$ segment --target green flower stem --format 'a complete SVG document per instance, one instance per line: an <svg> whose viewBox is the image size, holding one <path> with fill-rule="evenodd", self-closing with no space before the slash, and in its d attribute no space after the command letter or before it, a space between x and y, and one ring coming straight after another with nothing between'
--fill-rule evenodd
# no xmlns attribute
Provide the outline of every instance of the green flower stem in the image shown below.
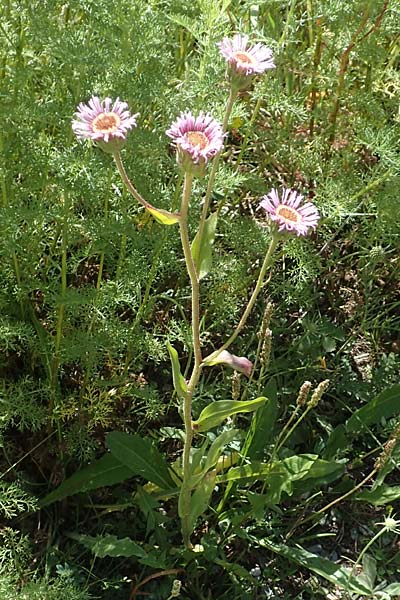
<svg viewBox="0 0 400 600"><path fill-rule="evenodd" d="M162 209L157 208L153 206L142 197L130 180L127 174L123 165L121 157L120 152L116 151L113 154L114 159L120 175L123 182L126 186L128 190L137 201L147 210L151 212L155 211L161 215L162 214L168 218L174 217L176 222L180 217L179 213L171 213Z"/></svg>
<svg viewBox="0 0 400 600"><path fill-rule="evenodd" d="M132 183L129 178L125 170L121 157L120 152L116 151L113 155L116 165L120 175L123 182L126 186L128 190L132 195L140 204L146 208L149 208L151 205L141 196Z"/></svg>
<svg viewBox="0 0 400 600"><path fill-rule="evenodd" d="M192 403L193 393L200 376L202 358L201 353L200 330L199 287L199 281L191 251L188 230L188 210L193 180L193 175L186 173L184 181L181 209L180 229L181 241L187 269L191 284L192 296L192 334L194 358L194 365L183 407L185 432L185 439L183 453L183 477L179 501L182 526L182 532L184 543L187 548L191 548L190 537L191 532L189 524L191 491L189 484L190 470L190 452L193 438L192 421Z"/></svg>
<svg viewBox="0 0 400 600"><path fill-rule="evenodd" d="M273 261L273 256L280 239L279 233L275 232L272 237L269 247L264 259L256 285L245 310L236 328L227 341L216 351L211 354L215 354L215 355L227 349L235 340L245 325L252 310L263 285L266 273ZM206 361L208 357L204 360Z"/></svg>
<svg viewBox="0 0 400 600"><path fill-rule="evenodd" d="M201 245L201 237L202 239L206 219L207 219L214 183L219 164L222 148L221 151L216 154L213 160L206 191L202 213L199 225L199 242ZM222 129L224 134L227 130L229 118L232 111L233 105L238 95L238 90L232 87L228 97Z"/></svg>

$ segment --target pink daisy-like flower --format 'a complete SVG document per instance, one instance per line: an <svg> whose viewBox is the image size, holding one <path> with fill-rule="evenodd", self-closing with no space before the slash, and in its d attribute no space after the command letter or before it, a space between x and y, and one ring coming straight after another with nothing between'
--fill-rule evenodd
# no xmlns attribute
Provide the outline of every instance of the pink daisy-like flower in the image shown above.
<svg viewBox="0 0 400 600"><path fill-rule="evenodd" d="M217 44L221 53L234 70L242 75L248 76L262 73L266 70L275 68L271 49L260 43L248 46L249 39L247 35L236 34L232 40L226 37L222 41Z"/></svg>
<svg viewBox="0 0 400 600"><path fill-rule="evenodd" d="M88 104L80 103L75 114L76 119L72 120L72 128L79 139L89 139L107 144L113 141L119 142L126 139L127 131L136 126L136 118L139 114L131 115L128 110L128 103L120 101L118 97L112 105L112 98L105 98L102 102L96 95L89 100Z"/></svg>
<svg viewBox="0 0 400 600"><path fill-rule="evenodd" d="M266 210L272 220L277 223L279 232L283 231L296 232L298 236L306 235L310 228L315 229L320 217L316 206L310 202L302 203L303 196L294 190L284 188L280 199L277 189L273 189L269 194L263 196L260 206Z"/></svg>
<svg viewBox="0 0 400 600"><path fill-rule="evenodd" d="M207 161L214 156L222 149L224 136L221 125L208 114L201 112L197 117L193 116L191 112L187 111L180 114L180 115L167 131L166 134L172 139L178 150L178 161L185 169L190 168L191 164L204 166Z"/></svg>

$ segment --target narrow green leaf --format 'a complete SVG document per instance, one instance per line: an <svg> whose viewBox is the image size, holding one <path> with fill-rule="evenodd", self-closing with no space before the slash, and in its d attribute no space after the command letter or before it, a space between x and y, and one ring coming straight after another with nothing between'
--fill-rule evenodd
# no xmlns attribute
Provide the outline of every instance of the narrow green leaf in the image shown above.
<svg viewBox="0 0 400 600"><path fill-rule="evenodd" d="M216 401L204 408L197 420L193 422L193 429L198 432L203 432L219 425L227 418L235 414L251 412L256 410L266 402L267 398L261 397L254 400L248 401L232 401L228 400L224 401Z"/></svg>
<svg viewBox="0 0 400 600"><path fill-rule="evenodd" d="M167 342L167 347L171 361L173 377L173 382L174 388L177 393L178 397L183 400L186 396L187 392L187 385L185 380L181 373L178 355L177 351Z"/></svg>
<svg viewBox="0 0 400 600"><path fill-rule="evenodd" d="M75 473L58 486L57 488L41 500L40 506L44 506L63 499L66 497L79 493L84 492L105 486L109 486L125 480L135 475L131 468L123 464L114 456L109 452L98 460L95 461L85 468Z"/></svg>
<svg viewBox="0 0 400 600"><path fill-rule="evenodd" d="M96 537L72 533L67 537L74 539L93 552L97 557L102 558L107 556L114 557L130 557L134 556L142 558L148 554L136 543L129 538L120 538L120 539L113 535L97 536Z"/></svg>
<svg viewBox="0 0 400 600"><path fill-rule="evenodd" d="M200 280L206 276L211 269L212 263L212 247L214 243L217 223L217 212L213 212L205 221L201 242L199 239L199 233L198 231L192 243L191 249L193 258L199 278Z"/></svg>
<svg viewBox="0 0 400 600"><path fill-rule="evenodd" d="M356 576L350 577L351 573L351 569L346 569L325 558L319 556L307 551L300 547L291 547L281 544L275 544L265 539L258 540L254 539L254 542L269 549L270 550L321 576L332 583L343 588L347 591L369 596L374 592L357 580Z"/></svg>
<svg viewBox="0 0 400 600"><path fill-rule="evenodd" d="M122 432L113 432L107 435L106 444L115 458L130 469L134 473L157 485L162 489L170 489L176 487L169 473L168 466L160 452L154 447L150 440L142 438L138 435L132 435Z"/></svg>
<svg viewBox="0 0 400 600"><path fill-rule="evenodd" d="M154 217L156 221L163 225L173 225L179 222L180 218L180 214L176 213L172 213L161 209L156 208L148 204L146 206L146 210Z"/></svg>
<svg viewBox="0 0 400 600"><path fill-rule="evenodd" d="M355 412L346 423L346 428L348 432L357 432L365 426L368 426L379 422L382 417L389 418L400 413L400 384L396 384L382 392L364 406Z"/></svg>

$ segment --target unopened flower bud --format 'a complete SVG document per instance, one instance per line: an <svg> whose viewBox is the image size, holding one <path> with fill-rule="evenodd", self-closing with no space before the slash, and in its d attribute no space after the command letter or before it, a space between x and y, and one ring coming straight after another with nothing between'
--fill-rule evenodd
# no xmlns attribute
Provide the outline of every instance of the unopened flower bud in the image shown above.
<svg viewBox="0 0 400 600"><path fill-rule="evenodd" d="M203 360L203 365L208 366L212 366L218 364L224 364L244 374L248 377L250 376L253 367L253 363L245 357L239 357L235 355L230 353L226 350L222 350L224 351L218 352L218 351L212 354L207 358Z"/></svg>

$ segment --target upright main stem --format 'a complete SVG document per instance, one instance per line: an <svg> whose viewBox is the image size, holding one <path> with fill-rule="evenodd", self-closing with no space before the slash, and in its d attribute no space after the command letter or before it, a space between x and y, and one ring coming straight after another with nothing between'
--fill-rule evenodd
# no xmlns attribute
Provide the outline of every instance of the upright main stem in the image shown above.
<svg viewBox="0 0 400 600"><path fill-rule="evenodd" d="M200 376L202 358L201 353L200 330L199 285L199 280L191 251L188 230L188 210L193 180L193 176L187 173L185 175L181 209L180 230L181 241L187 269L191 284L192 296L192 332L194 359L194 366L188 386L188 390L185 398L183 410L184 416L185 438L183 454L183 478L179 501L183 540L186 546L190 548L190 538L191 530L189 521L190 511L191 488L189 484L190 472L190 452L193 438L192 421L192 403L193 393Z"/></svg>

